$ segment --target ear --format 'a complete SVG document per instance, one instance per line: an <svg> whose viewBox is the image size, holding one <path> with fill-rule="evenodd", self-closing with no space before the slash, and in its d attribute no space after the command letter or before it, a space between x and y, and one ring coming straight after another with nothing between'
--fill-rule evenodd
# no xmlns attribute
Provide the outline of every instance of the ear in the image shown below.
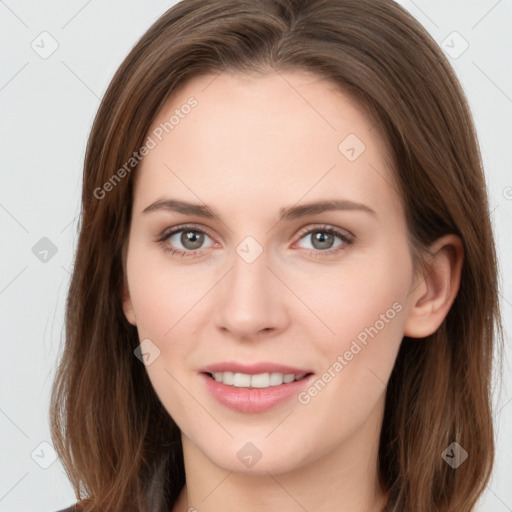
<svg viewBox="0 0 512 512"><path fill-rule="evenodd" d="M449 234L442 237L431 245L427 261L426 272L416 280L409 293L409 309L404 328L404 336L416 338L422 338L430 335L437 330L448 313L459 289L461 272L464 253L462 242L459 237L453 234Z"/></svg>
<svg viewBox="0 0 512 512"><path fill-rule="evenodd" d="M126 318L129 323L135 326L136 324L136 320L135 316L132 302L127 280L126 264L128 244L126 240L123 245L122 252L122 265L123 281L121 293L122 299L122 305L124 313Z"/></svg>
<svg viewBox="0 0 512 512"><path fill-rule="evenodd" d="M129 323L135 326L136 324L136 320L135 316L128 286L125 275L124 280L122 294L122 305L124 313L126 318Z"/></svg>

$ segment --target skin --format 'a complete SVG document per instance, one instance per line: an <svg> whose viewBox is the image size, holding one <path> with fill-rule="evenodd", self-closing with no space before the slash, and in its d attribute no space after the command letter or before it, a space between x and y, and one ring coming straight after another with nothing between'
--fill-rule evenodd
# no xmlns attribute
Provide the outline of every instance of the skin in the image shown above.
<svg viewBox="0 0 512 512"><path fill-rule="evenodd" d="M157 396L182 431L187 483L172 511L315 510L364 512L380 510L386 497L377 482L377 453L385 400L385 389L403 336L424 337L436 330L449 310L459 287L462 248L459 238L448 234L431 246L430 270L425 277L415 271L408 245L405 216L390 167L389 153L377 123L350 98L326 80L304 72L268 73L261 75L222 74L200 77L188 83L166 101L148 134L193 95L199 103L143 160L137 170L131 226L125 250L125 282L123 306L127 320L137 327L141 342L148 337L161 353L146 369ZM204 365L226 361L254 362L269 361L310 369L319 377L349 348L354 339L396 303L402 308L307 405L294 398L263 413L242 413L224 407L210 395L197 373ZM362 203L376 213L357 210L328 211L290 220L277 220L281 208L324 199L342 199ZM165 196L207 205L218 216L211 219L164 210L142 213L146 207ZM207 233L199 250L178 235L157 243L160 234L186 222ZM327 225L352 235L352 245L334 237L330 246L316 244L309 230ZM365 143L365 150L352 162L337 147L351 133ZM235 250L248 235L254 238L264 252L249 264ZM261 459L248 469L236 454L249 441L262 453ZM197 254L183 257L164 251L165 245Z"/></svg>

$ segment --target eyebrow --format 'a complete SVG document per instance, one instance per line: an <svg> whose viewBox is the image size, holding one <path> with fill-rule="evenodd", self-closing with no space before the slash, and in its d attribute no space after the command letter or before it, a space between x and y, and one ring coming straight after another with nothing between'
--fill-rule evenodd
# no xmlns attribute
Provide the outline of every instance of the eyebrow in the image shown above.
<svg viewBox="0 0 512 512"><path fill-rule="evenodd" d="M279 220L291 220L310 215L337 210L360 211L365 212L377 217L376 211L363 204L348 200L336 199L327 200L307 203L281 208L280 211ZM148 213L161 210L174 212L189 215L193 215L208 218L213 218L218 217L208 206L181 200L168 198L164 198L156 201L144 209L142 213Z"/></svg>

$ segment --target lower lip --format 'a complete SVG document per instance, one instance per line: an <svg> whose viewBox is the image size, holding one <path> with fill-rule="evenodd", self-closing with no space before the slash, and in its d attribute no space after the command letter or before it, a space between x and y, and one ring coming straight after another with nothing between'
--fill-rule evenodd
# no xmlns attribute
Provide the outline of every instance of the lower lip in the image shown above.
<svg viewBox="0 0 512 512"><path fill-rule="evenodd" d="M224 384L213 379L207 374L203 373L199 375L204 379L206 386L211 394L223 405L234 410L247 413L254 413L263 412L272 408L288 400L299 393L306 385L313 376L312 374L299 380L290 383L273 386L266 388L240 388Z"/></svg>

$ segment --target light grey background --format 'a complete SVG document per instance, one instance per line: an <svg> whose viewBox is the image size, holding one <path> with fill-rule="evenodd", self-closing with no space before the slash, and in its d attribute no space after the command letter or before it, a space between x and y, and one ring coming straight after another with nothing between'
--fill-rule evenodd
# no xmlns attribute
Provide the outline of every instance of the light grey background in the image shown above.
<svg viewBox="0 0 512 512"><path fill-rule="evenodd" d="M48 424L49 393L63 336L64 305L76 241L77 215L79 211L82 165L87 138L99 101L118 66L141 35L174 1L114 0L32 1L0 0L0 36L2 52L0 83L0 125L2 185L0 189L1 255L0 291L2 355L0 359L1 396L0 409L1 448L0 489L0 511L53 512L76 501L59 460L53 461ZM509 151L512 140L512 76L510 56L512 45L512 2L508 0L460 0L454 1L400 0L403 4L428 30L449 56L468 96L477 128L486 170L502 270L501 306L508 334L512 317L512 243L510 238L512 219L512 176L509 163ZM477 509L482 512L512 512L512 393L510 365L504 361L504 388L496 393L497 461L493 478ZM506 338L508 357L512 351Z"/></svg>

